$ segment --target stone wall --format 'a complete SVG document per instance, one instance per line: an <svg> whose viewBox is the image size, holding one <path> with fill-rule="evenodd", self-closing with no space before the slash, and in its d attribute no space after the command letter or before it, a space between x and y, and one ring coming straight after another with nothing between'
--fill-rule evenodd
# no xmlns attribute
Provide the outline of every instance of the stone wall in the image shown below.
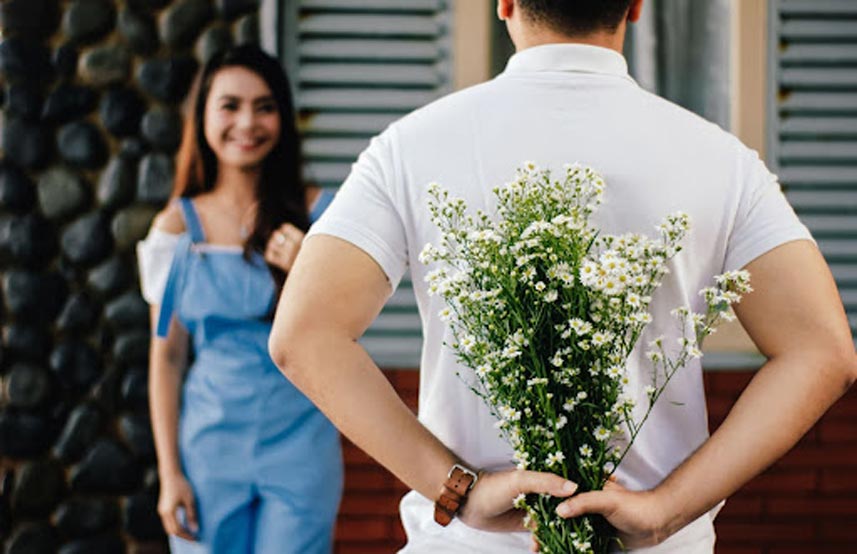
<svg viewBox="0 0 857 554"><path fill-rule="evenodd" d="M157 477L147 406L148 309L138 291L134 247L171 191L174 154L181 136L180 105L201 62L225 44L257 41L259 0L5 0L0 3L0 74L3 114L0 171L0 319L2 323L0 421L0 537L7 553L98 553L163 551L164 535L156 515Z"/></svg>

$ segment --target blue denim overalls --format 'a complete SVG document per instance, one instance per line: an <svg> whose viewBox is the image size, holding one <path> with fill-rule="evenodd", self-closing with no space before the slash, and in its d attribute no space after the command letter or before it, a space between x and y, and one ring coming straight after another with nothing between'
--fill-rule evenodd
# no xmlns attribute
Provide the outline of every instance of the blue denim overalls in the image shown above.
<svg viewBox="0 0 857 554"><path fill-rule="evenodd" d="M181 198L181 204L187 230L178 243L165 290L157 330L158 336L165 337L173 314L189 333L195 358L184 383L179 428L179 447L182 465L196 496L199 523L198 544L171 537L172 552L226 554L329 554L332 550L332 534L342 487L342 464L339 437L333 425L281 374L269 356L267 345L275 299L275 284L261 255L254 253L248 262L238 248L206 247L204 234L191 199ZM329 195L320 199L313 214L323 211L330 199Z"/></svg>

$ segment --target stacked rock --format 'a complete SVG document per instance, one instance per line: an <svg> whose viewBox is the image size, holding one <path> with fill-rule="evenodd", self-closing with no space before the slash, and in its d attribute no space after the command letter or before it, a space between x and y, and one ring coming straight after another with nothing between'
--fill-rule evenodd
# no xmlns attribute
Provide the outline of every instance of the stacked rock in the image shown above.
<svg viewBox="0 0 857 554"><path fill-rule="evenodd" d="M0 539L4 552L19 554L48 552L81 553L165 552L165 539L156 511L158 482L147 404L148 307L138 292L134 247L172 191L173 158L179 145L182 125L181 108L196 69L216 51L234 43L257 42L259 0L3 0L0 4L0 97L2 108L0 143L0 324Z"/></svg>

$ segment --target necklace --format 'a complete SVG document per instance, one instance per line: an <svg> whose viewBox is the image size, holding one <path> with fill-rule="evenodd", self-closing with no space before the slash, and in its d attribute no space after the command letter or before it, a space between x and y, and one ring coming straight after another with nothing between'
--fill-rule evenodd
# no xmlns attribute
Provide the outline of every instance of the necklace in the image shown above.
<svg viewBox="0 0 857 554"><path fill-rule="evenodd" d="M216 210L220 215L222 221L232 221L237 226L239 238L244 242L251 234L255 223L258 201L255 200L249 204L247 208L236 217L234 209L229 209L231 205L227 204L227 200L222 201L218 198L214 205Z"/></svg>
<svg viewBox="0 0 857 554"><path fill-rule="evenodd" d="M250 235L255 222L257 211L258 201L253 201L243 213L239 219L239 234L242 241L247 239Z"/></svg>

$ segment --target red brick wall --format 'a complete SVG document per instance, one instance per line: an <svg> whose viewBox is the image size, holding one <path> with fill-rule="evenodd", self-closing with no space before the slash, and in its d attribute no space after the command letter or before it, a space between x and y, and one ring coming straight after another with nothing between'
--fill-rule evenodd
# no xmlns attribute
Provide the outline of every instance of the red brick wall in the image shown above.
<svg viewBox="0 0 857 554"><path fill-rule="evenodd" d="M857 553L857 390L852 390L820 421L796 447L772 468L752 481L729 500L717 520L718 544L716 554L770 554ZM394 552L405 543L397 513L398 501L408 489L354 446L345 442L346 477L345 492L337 528L336 554L385 554ZM706 376L711 427L716 429L751 376L752 372L710 372ZM417 409L418 372L414 371L386 371L388 377L410 407Z"/></svg>

